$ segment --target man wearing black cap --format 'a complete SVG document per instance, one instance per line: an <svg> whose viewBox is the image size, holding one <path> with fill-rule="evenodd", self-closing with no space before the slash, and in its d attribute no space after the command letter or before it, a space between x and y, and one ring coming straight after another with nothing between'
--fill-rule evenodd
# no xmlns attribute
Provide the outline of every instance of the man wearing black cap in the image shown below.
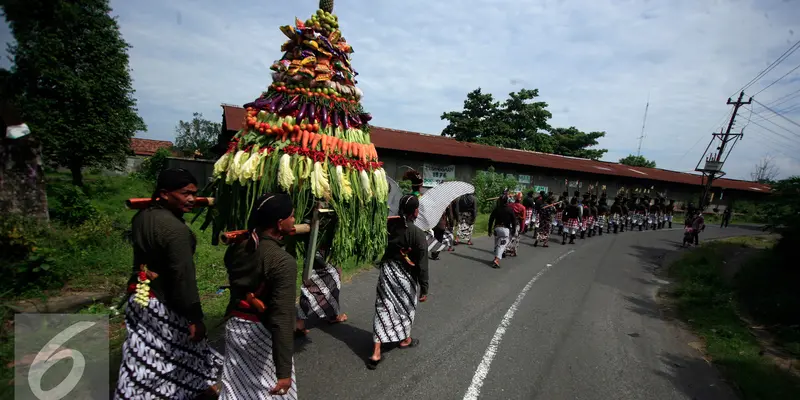
<svg viewBox="0 0 800 400"><path fill-rule="evenodd" d="M139 211L132 219L133 269L128 288L130 295L126 312L127 334L115 397L120 398L157 398L169 393L171 398L194 398L202 394L212 392L221 368L222 357L208 345L193 260L196 244L195 236L183 219L183 214L192 210L197 192L197 180L188 172L181 169L169 169L161 172L149 208Z"/></svg>

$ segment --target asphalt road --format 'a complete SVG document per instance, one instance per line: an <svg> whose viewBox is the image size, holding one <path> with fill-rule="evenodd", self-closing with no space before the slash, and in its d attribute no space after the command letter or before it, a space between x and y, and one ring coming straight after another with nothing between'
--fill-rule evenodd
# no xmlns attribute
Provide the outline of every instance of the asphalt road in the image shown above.
<svg viewBox="0 0 800 400"><path fill-rule="evenodd" d="M493 243L487 238L476 239L473 247L458 246L455 253L443 253L441 259L430 263L431 291L428 302L419 305L412 335L422 342L415 349L395 349L384 352L384 360L375 371L366 370L364 361L371 353L374 304L378 270L361 273L343 287L341 301L350 321L337 325L318 324L305 340L297 340L295 358L299 396L314 399L619 399L734 399L731 391L720 379L718 373L688 344L697 340L662 316L654 296L662 281L653 274L659 263L670 251L679 251L682 229L621 233L586 239L565 247L554 241L549 248L533 248L530 236L523 239L516 258L504 259L500 270L489 268ZM724 230L710 226L700 239L758 233L754 228L731 227Z"/></svg>

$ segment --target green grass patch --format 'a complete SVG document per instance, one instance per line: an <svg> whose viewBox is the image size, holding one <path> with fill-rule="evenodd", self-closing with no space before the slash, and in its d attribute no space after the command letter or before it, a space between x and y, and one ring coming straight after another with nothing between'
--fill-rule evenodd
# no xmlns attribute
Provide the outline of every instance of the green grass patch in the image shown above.
<svg viewBox="0 0 800 400"><path fill-rule="evenodd" d="M744 399L779 399L800 398L800 379L791 373L777 367L773 361L761 355L762 347L739 316L738 311L742 306L750 310L755 296L766 294L768 281L773 288L782 284L769 275L761 267L764 260L756 258L745 263L736 278L736 284L726 284L721 272L724 267L725 255L730 249L731 244L717 242L707 244L688 253L670 267L670 274L676 283L672 291L680 317L687 322L705 341L708 355L738 387ZM786 293L776 293L763 302L754 317L760 319L774 312L776 297L786 300ZM771 250L762 250L757 257L772 256ZM778 315L786 315L781 310Z"/></svg>

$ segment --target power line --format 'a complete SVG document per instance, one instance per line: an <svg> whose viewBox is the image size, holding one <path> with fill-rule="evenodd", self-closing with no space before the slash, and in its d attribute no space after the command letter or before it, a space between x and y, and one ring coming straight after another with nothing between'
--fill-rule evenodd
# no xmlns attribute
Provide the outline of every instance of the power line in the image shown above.
<svg viewBox="0 0 800 400"><path fill-rule="evenodd" d="M747 89L752 85L759 79L764 76L768 73L800 47L800 40L795 43L780 56L768 66L741 88L733 93L730 97L734 96L738 93Z"/></svg>
<svg viewBox="0 0 800 400"><path fill-rule="evenodd" d="M729 118L730 112L731 111L727 111L723 116L710 130L711 131L715 131L718 129L716 128L721 128L724 121ZM698 138L698 139L681 157L678 161L681 161L705 138L702 136Z"/></svg>
<svg viewBox="0 0 800 400"><path fill-rule="evenodd" d="M759 134L761 138L768 140L772 143L777 147L769 147L773 150L777 151L785 156L793 159L800 162L800 159L799 159L792 155L787 153L782 150L785 146L771 137L765 134L760 131L753 131L753 133Z"/></svg>
<svg viewBox="0 0 800 400"><path fill-rule="evenodd" d="M785 102L790 100L789 97L796 97L800 96L800 88L797 89L797 90L791 93L790 93L768 103L767 104L774 107L775 106L785 103ZM798 95L796 96L793 95Z"/></svg>
<svg viewBox="0 0 800 400"><path fill-rule="evenodd" d="M761 103L756 100L752 100L754 101L766 109L796 126L800 127L800 124L792 120L778 112L765 105ZM797 66L800 67L800 65Z"/></svg>
<svg viewBox="0 0 800 400"><path fill-rule="evenodd" d="M762 89L754 95L753 96L757 95L759 94L784 78L799 68L800 68L800 64L797 65L797 66L767 86Z"/></svg>
<svg viewBox="0 0 800 400"><path fill-rule="evenodd" d="M751 123L762 128L770 132L787 140L792 143L796 142L795 140L788 137L771 129L764 126L754 121Z"/></svg>
<svg viewBox="0 0 800 400"><path fill-rule="evenodd" d="M763 121L764 121L768 122L786 131L787 132L800 138L800 134L793 132L795 131L790 130L787 128L778 124L775 122L769 119L763 118L763 116L762 115ZM760 114L756 114L759 115L760 117Z"/></svg>

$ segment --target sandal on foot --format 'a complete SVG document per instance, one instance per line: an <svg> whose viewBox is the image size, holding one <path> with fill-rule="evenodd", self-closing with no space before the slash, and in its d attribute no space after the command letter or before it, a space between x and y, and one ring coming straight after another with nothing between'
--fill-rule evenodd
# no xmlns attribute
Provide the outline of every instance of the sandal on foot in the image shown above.
<svg viewBox="0 0 800 400"><path fill-rule="evenodd" d="M413 338L412 339L409 343L410 344L404 345L400 344L399 347L400 348L402 349L411 348L418 346L420 342L419 339Z"/></svg>
<svg viewBox="0 0 800 400"><path fill-rule="evenodd" d="M346 314L341 314L333 318L329 319L328 318L328 323L331 324L335 324L347 322L348 318Z"/></svg>
<svg viewBox="0 0 800 400"><path fill-rule="evenodd" d="M375 370L378 366L382 360L382 358L377 360L375 360L371 358L370 357L367 361L366 365L369 370Z"/></svg>

